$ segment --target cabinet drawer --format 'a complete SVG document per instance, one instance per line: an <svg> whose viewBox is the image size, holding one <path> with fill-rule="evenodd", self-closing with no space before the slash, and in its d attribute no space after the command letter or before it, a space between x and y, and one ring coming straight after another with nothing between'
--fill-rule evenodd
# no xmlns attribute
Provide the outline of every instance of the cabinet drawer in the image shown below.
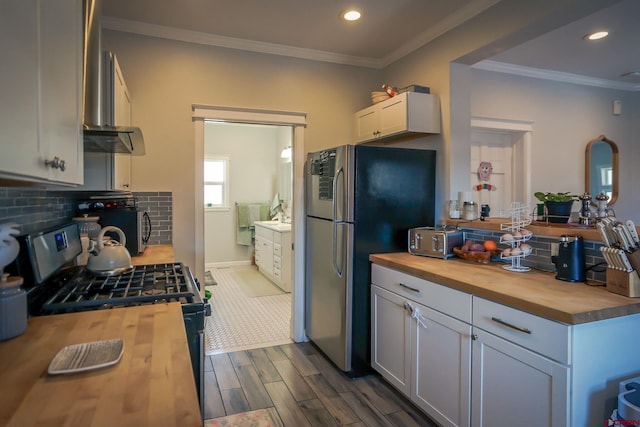
<svg viewBox="0 0 640 427"><path fill-rule="evenodd" d="M282 251L281 249L281 245L277 243L274 242L274 248L273 246L274 255L281 256Z"/></svg>
<svg viewBox="0 0 640 427"><path fill-rule="evenodd" d="M281 268L281 258L275 255L273 261L274 267Z"/></svg>
<svg viewBox="0 0 640 427"><path fill-rule="evenodd" d="M275 267L274 265L273 274L275 278L281 279L281 269L279 267Z"/></svg>
<svg viewBox="0 0 640 427"><path fill-rule="evenodd" d="M274 243L278 243L278 244L282 243L282 233L273 231L273 239Z"/></svg>
<svg viewBox="0 0 640 427"><path fill-rule="evenodd" d="M471 323L471 295L414 276L385 267L376 264L372 264L372 283L397 294L431 308L468 323Z"/></svg>
<svg viewBox="0 0 640 427"><path fill-rule="evenodd" d="M570 356L571 329L569 325L560 323L534 315L474 296L473 301L473 325L540 354L564 364L569 364Z"/></svg>
<svg viewBox="0 0 640 427"><path fill-rule="evenodd" d="M266 240L273 241L273 237L274 233L273 230L267 229L267 228L256 225L255 228L255 236L258 237L264 237Z"/></svg>

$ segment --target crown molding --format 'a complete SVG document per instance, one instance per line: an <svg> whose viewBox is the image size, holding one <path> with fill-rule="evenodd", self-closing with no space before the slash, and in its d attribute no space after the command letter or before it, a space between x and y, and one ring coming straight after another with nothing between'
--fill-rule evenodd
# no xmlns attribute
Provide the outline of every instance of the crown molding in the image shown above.
<svg viewBox="0 0 640 427"><path fill-rule="evenodd" d="M377 69L383 68L382 59L363 57L359 57L317 50L301 48L278 44L234 38L158 25L110 17L102 17L102 24L103 29L125 32L154 37L212 46L261 53L284 56L302 59Z"/></svg>
<svg viewBox="0 0 640 427"><path fill-rule="evenodd" d="M483 60L471 66L472 68L477 69L541 79L603 88L628 91L640 91L640 84L615 81L605 79L595 78L569 73L535 68L516 65L488 60Z"/></svg>
<svg viewBox="0 0 640 427"><path fill-rule="evenodd" d="M464 7L455 11L455 12L423 32L415 38L400 46L391 53L382 59L382 65L385 67L427 44L442 35L477 15L501 1L502 0L476 0Z"/></svg>

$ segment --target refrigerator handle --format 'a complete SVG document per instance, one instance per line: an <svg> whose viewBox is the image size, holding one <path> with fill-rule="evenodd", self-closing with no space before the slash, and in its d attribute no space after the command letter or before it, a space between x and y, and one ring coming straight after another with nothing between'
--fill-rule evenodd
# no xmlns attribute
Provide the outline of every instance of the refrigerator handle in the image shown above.
<svg viewBox="0 0 640 427"><path fill-rule="evenodd" d="M343 181L344 182L344 171L341 166L336 173L334 178L333 185L333 222L342 221L337 218L338 212L338 205L337 194L339 177L342 175ZM343 185L342 201L342 205L341 207L344 215L344 196L345 198L344 183Z"/></svg>
<svg viewBox="0 0 640 427"><path fill-rule="evenodd" d="M337 230L338 226L337 209L338 205L337 202L337 198L338 178L342 175L344 179L344 172L342 167L338 169L335 175L333 183L333 222L332 220L333 229L332 248L333 266L335 271L339 277L342 277L343 272L341 268L338 267L337 262ZM342 259L342 256L339 258ZM343 193L344 196L344 190Z"/></svg>
<svg viewBox="0 0 640 427"><path fill-rule="evenodd" d="M338 276L338 277L342 277L342 271L338 268L337 261L337 230L338 224L334 220L333 225L333 246L332 244L333 264L334 270Z"/></svg>

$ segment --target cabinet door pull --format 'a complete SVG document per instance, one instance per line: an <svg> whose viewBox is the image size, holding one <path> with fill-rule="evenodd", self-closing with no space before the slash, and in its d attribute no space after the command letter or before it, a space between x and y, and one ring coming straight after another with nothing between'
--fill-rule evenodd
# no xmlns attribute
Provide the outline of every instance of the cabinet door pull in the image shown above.
<svg viewBox="0 0 640 427"><path fill-rule="evenodd" d="M411 287L402 283L398 283L398 285L406 289L416 293L419 293L420 291L419 289Z"/></svg>
<svg viewBox="0 0 640 427"><path fill-rule="evenodd" d="M61 172L64 172L66 168L66 164L65 160L63 160L56 156L53 160L45 160L45 165L50 167L54 169L60 169Z"/></svg>
<svg viewBox="0 0 640 427"><path fill-rule="evenodd" d="M532 331L526 328L518 326L512 324L495 317L492 317L491 320L496 322L507 327L514 329L514 330L528 334L532 334Z"/></svg>
<svg viewBox="0 0 640 427"><path fill-rule="evenodd" d="M412 314L413 314L414 309L412 305L408 302L405 302L404 304L404 308Z"/></svg>

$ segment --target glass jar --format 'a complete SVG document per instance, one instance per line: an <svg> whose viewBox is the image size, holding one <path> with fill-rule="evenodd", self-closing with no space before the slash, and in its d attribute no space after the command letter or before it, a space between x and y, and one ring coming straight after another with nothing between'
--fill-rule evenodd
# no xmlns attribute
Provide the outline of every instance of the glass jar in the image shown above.
<svg viewBox="0 0 640 427"><path fill-rule="evenodd" d="M463 207L463 219L468 220L474 220L478 218L478 204L472 201L465 201Z"/></svg>
<svg viewBox="0 0 640 427"><path fill-rule="evenodd" d="M89 216L88 214L84 214L79 217L73 217L72 220L78 223L80 236L85 235L89 237L89 239L94 240L96 239L102 227L98 224L99 216Z"/></svg>

